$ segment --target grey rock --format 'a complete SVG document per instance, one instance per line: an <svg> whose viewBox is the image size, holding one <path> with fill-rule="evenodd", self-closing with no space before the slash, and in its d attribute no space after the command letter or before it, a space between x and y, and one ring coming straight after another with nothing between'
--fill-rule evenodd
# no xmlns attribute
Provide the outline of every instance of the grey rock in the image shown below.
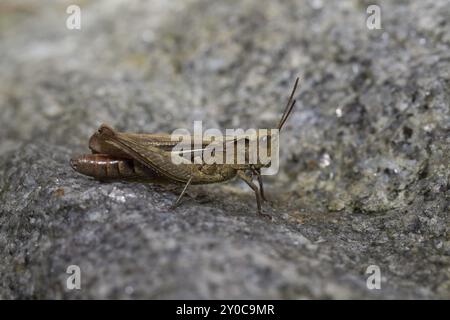
<svg viewBox="0 0 450 320"><path fill-rule="evenodd" d="M382 30L368 30L365 24L367 1L271 1L249 0L237 3L229 1L83 1L81 31L65 28L66 8L51 1L7 1L0 3L0 71L0 137L0 299L27 298L71 299L82 298L290 298L386 298L450 299L450 167L450 8L447 0L433 0L402 2L381 1ZM271 202L263 205L273 222L256 215L253 194L238 182L192 188L180 207L170 209L180 189L147 184L101 183L74 172L68 164L72 154L87 152L87 139L105 121L121 131L150 132L170 132L177 128L191 128L194 120L204 120L204 127L227 128L271 127L276 123L296 75L302 76L297 108L282 134L280 174L266 179ZM381 267L382 290L368 290L366 269L372 264ZM78 265L81 270L81 290L66 289L67 266Z"/></svg>

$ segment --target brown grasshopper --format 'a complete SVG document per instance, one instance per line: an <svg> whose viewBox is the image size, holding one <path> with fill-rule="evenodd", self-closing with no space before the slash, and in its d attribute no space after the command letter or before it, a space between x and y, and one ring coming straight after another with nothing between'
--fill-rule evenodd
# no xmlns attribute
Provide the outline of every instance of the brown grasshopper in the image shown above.
<svg viewBox="0 0 450 320"><path fill-rule="evenodd" d="M245 182L255 193L257 205L257 212L262 215L261 208L261 201L265 199L261 170L270 164L260 162L239 164L208 164L190 163L174 164L171 160L172 150L178 142L173 140L170 134L145 134L117 132L110 127L104 124L90 137L89 144L92 154L73 157L70 161L72 168L82 174L93 177L98 180L105 181L119 180L145 182L164 184L169 183L184 184L184 188L175 202L174 206L178 205L190 184L205 184L223 182L231 179L237 176ZM248 150L249 140L258 139L258 146L262 143L270 144L271 138L270 133L264 136L258 135L253 137L225 136L221 142L224 150L231 144L236 145L239 140L245 139L245 159L248 160ZM292 111L296 101L293 97L298 84L299 78L297 78L282 116L276 129L281 129ZM210 139L203 139L201 151L214 141ZM255 175L259 184L259 188L252 182Z"/></svg>

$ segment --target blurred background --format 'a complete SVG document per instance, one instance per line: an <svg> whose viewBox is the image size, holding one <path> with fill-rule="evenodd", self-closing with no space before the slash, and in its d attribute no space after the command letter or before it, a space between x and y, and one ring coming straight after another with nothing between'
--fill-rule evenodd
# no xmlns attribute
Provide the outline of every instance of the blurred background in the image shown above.
<svg viewBox="0 0 450 320"><path fill-rule="evenodd" d="M449 165L450 119L450 1L324 1L320 0L170 1L22 1L2 0L0 4L0 247L0 298L240 298L450 298ZM153 185L96 182L74 172L68 164L71 154L88 152L88 138L102 122L125 132L169 133L178 128L192 128L193 121L202 119L205 128L271 128L277 123L296 76L300 76L297 105L282 134L280 173L265 180L269 199L262 209L274 217L273 223L256 216L254 194L239 182L195 187L177 210L169 209L179 192ZM71 290L66 287L67 267L74 264L81 268L81 290ZM380 266L382 289L369 291L366 284L368 265ZM380 29L372 28L368 6L375 4L380 10ZM66 12L71 4L80 7L80 28L71 29L73 12Z"/></svg>

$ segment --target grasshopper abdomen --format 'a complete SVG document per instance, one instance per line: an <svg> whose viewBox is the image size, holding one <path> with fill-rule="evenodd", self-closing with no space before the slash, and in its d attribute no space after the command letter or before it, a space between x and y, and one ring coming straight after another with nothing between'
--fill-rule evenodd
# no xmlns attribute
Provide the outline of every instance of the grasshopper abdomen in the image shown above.
<svg viewBox="0 0 450 320"><path fill-rule="evenodd" d="M106 181L111 180L131 180L155 182L160 182L162 177L155 172L143 166L133 159L120 158L105 154L87 154L84 155L73 157L70 162L73 169L85 175L90 176L98 180L102 180Z"/></svg>

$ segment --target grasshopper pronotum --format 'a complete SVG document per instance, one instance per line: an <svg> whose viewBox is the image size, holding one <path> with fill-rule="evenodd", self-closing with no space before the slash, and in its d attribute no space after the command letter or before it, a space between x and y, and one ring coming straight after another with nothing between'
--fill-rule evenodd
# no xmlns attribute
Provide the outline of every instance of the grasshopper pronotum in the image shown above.
<svg viewBox="0 0 450 320"><path fill-rule="evenodd" d="M174 141L170 134L142 134L117 132L107 125L101 125L97 132L90 137L89 144L92 154L78 156L71 159L70 163L73 169L81 173L102 181L121 180L157 183L173 183L184 184L184 188L174 204L175 207L182 198L190 184L205 184L221 182L229 180L236 176L243 180L255 193L257 205L257 212L262 215L261 208L261 201L266 199L264 193L261 169L271 164L263 163L257 159L256 163L232 164L208 164L190 163L174 164L171 160L172 150L178 142ZM264 136L258 135L251 137L226 136L223 140L224 150L229 144L236 145L238 140L245 139L245 159L248 159L248 140L257 139L259 143L270 144L271 138L270 133ZM282 116L276 129L281 129L292 111L296 101L293 99L299 79L297 78ZM202 141L202 148L206 148L212 141L207 139ZM259 189L252 180L255 175L259 185Z"/></svg>

